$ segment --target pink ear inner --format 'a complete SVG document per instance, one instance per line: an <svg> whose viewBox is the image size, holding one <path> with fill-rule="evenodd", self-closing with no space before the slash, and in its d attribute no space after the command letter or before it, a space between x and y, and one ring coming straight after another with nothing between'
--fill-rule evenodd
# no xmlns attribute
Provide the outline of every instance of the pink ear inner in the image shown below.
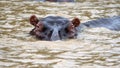
<svg viewBox="0 0 120 68"><path fill-rule="evenodd" d="M39 21L35 15L32 15L30 18L30 24L32 24L33 26L37 26L36 25L38 22Z"/></svg>
<svg viewBox="0 0 120 68"><path fill-rule="evenodd" d="M79 26L80 22L81 21L77 18L74 18L72 21L72 22L75 27Z"/></svg>

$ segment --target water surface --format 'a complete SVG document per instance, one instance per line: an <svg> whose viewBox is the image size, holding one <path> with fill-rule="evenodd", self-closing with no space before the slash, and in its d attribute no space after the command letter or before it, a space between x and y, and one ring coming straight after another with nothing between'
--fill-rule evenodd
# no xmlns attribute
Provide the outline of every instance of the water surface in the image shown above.
<svg viewBox="0 0 120 68"><path fill-rule="evenodd" d="M91 20L108 17L120 15L120 1L118 0L104 0L106 1L100 0L89 0L83 1L85 0L80 0L80 2L74 3L56 3L32 1L12 0L8 1L2 0L0 2L0 68L119 68L120 66L120 31L113 31L103 28L86 28L80 33L79 34L77 39L66 40L62 41L44 41L38 40L34 37L29 35L29 31L33 28L33 26L29 24L29 17L33 14L37 15L40 19L48 15L56 15L65 17L70 19L71 21L74 17L78 17L81 21L82 23Z"/></svg>

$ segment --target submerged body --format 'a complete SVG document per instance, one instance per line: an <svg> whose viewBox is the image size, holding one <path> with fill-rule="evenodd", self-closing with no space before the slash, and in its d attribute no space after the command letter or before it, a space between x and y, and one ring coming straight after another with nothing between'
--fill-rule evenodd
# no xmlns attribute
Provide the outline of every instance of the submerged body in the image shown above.
<svg viewBox="0 0 120 68"><path fill-rule="evenodd" d="M35 1L39 1L46 2L44 1L55 2L75 2L75 0L37 0Z"/></svg>
<svg viewBox="0 0 120 68"><path fill-rule="evenodd" d="M56 2L74 2L74 0L47 0L45 1Z"/></svg>
<svg viewBox="0 0 120 68"><path fill-rule="evenodd" d="M120 16L117 16L109 18L103 18L96 20L94 20L83 23L80 24L80 20L78 18L74 18L71 22L69 19L63 17L57 16L50 16L43 18L39 20L35 15L34 15L30 17L30 23L34 26L36 27L30 32L31 35L35 35L38 38L42 40L52 40L50 41L57 40L68 39L72 38L76 38L76 37L78 33L82 27L83 26L92 28L99 27L103 27L107 28L111 30L114 30L119 31L120 29Z"/></svg>
<svg viewBox="0 0 120 68"><path fill-rule="evenodd" d="M90 21L83 23L84 26L92 28L99 27L104 27L111 30L120 31L120 16L113 16L115 17L106 18L102 18L95 20Z"/></svg>

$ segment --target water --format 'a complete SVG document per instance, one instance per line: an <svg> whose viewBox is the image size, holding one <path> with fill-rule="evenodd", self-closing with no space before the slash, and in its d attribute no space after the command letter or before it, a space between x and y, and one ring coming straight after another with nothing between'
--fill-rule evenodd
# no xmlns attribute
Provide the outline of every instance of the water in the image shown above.
<svg viewBox="0 0 120 68"><path fill-rule="evenodd" d="M70 19L71 20L75 17L76 17L80 18L81 22L84 22L95 19L105 17L115 16L120 15L120 1L118 0L108 0L110 1L104 0L106 1L100 0L85 0L87 1L82 0L78 3L58 3L42 2L32 1L12 0L8 1L2 0L0 2L0 68L119 68L120 66L120 31L113 31L103 28L86 28L78 35L78 39L74 39L61 41L45 41L37 40L36 38L29 35L29 31L33 28L33 26L29 24L29 17L33 14L37 15L40 18L44 17L48 15L56 15L65 17Z"/></svg>

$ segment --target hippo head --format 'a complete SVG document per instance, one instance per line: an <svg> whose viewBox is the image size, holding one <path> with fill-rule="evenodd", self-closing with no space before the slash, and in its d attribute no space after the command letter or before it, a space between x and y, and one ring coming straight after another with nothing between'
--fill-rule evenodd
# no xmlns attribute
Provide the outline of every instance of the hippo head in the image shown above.
<svg viewBox="0 0 120 68"><path fill-rule="evenodd" d="M39 20L35 15L32 15L30 18L30 24L31 24L35 27L30 33L31 35L35 35L38 39L44 40L48 40L52 41L57 40L67 39L74 38L77 36L77 32L76 27L79 26L80 22L78 18L74 18L71 22L69 19L58 16L50 16L43 18Z"/></svg>

